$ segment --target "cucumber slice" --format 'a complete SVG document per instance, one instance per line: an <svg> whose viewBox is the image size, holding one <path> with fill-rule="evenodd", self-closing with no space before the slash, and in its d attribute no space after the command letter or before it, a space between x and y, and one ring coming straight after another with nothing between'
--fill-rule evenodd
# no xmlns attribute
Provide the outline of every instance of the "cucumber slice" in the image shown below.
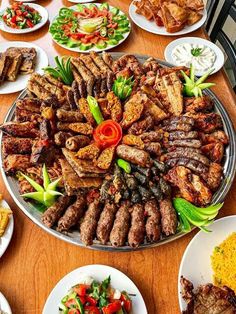
<svg viewBox="0 0 236 314"><path fill-rule="evenodd" d="M78 12L82 12L84 10L85 6L81 4L77 4L76 7L76 8Z"/></svg>
<svg viewBox="0 0 236 314"><path fill-rule="evenodd" d="M118 44L118 41L117 40L113 38L114 39L109 39L107 42L108 45L113 45L111 46L116 45Z"/></svg>
<svg viewBox="0 0 236 314"><path fill-rule="evenodd" d="M107 44L104 40L99 40L95 45L98 49L102 49L106 48Z"/></svg>
<svg viewBox="0 0 236 314"><path fill-rule="evenodd" d="M119 12L121 10L117 9L119 8L113 7L110 11L115 17Z"/></svg>
<svg viewBox="0 0 236 314"><path fill-rule="evenodd" d="M126 33L130 31L130 28L128 27L119 27L118 26L117 31L122 34Z"/></svg>
<svg viewBox="0 0 236 314"><path fill-rule="evenodd" d="M82 43L76 40L70 39L67 43L67 47L71 48L75 48L80 46L81 44Z"/></svg>
<svg viewBox="0 0 236 314"><path fill-rule="evenodd" d="M79 46L80 50L85 51L86 51L92 48L93 44L91 43L85 44L81 43L80 48Z"/></svg>
<svg viewBox="0 0 236 314"><path fill-rule="evenodd" d="M123 14L119 14L121 15L117 15L113 17L113 21L118 23L118 22L123 20L127 20L127 16Z"/></svg>
<svg viewBox="0 0 236 314"><path fill-rule="evenodd" d="M98 8L101 10L105 8L105 9L109 10L109 4L107 3L102 3L100 7Z"/></svg>
<svg viewBox="0 0 236 314"><path fill-rule="evenodd" d="M123 20L117 21L119 27L128 27L130 23L129 22L127 19L125 20Z"/></svg>
<svg viewBox="0 0 236 314"><path fill-rule="evenodd" d="M124 40L124 37L120 32L116 31L115 32L112 38L112 39L116 39L118 41L122 40L123 38Z"/></svg>

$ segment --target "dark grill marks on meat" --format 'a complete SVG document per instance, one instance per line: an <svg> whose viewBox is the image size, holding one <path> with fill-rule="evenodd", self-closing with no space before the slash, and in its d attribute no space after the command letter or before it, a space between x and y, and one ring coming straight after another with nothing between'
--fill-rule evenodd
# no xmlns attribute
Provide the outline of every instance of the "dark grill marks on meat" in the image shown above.
<svg viewBox="0 0 236 314"><path fill-rule="evenodd" d="M116 211L117 213L117 208L115 204L108 201L107 201L103 209L98 222L97 230L96 232L97 238L102 244L106 244L109 240L109 236L114 222Z"/></svg>
<svg viewBox="0 0 236 314"><path fill-rule="evenodd" d="M205 95L201 97L190 97L184 98L184 104L186 113L187 112L191 112L206 111L211 110L213 106L213 102L211 98L208 96Z"/></svg>
<svg viewBox="0 0 236 314"><path fill-rule="evenodd" d="M203 177L204 180L209 170L208 166L206 166L200 162L188 158L184 158L180 157L181 158L176 158L170 159L166 161L166 165L172 168L176 166L184 166Z"/></svg>
<svg viewBox="0 0 236 314"><path fill-rule="evenodd" d="M19 107L16 107L15 112L15 121L18 122L28 122L26 121L37 123L41 121L42 120L42 116L41 115L37 113L33 113L30 111L18 108Z"/></svg>
<svg viewBox="0 0 236 314"><path fill-rule="evenodd" d="M57 231L62 232L68 231L70 228L76 225L81 217L82 217L84 213L84 209L86 204L85 197L82 195L78 195L76 201L71 205L67 208L63 216L59 219L58 224Z"/></svg>
<svg viewBox="0 0 236 314"><path fill-rule="evenodd" d="M29 138L25 138L9 137L4 137L2 143L3 154L5 155L14 154L30 154L32 150L33 140Z"/></svg>
<svg viewBox="0 0 236 314"><path fill-rule="evenodd" d="M223 158L224 154L224 145L220 142L216 143L211 143L204 146L203 145L201 149L204 154L209 157L211 161L215 162L220 163Z"/></svg>
<svg viewBox="0 0 236 314"><path fill-rule="evenodd" d="M144 209L142 205L140 204L135 204L130 208L131 216L131 226L128 235L128 242L131 247L136 248L141 244L143 243L145 235L145 226L144 213Z"/></svg>
<svg viewBox="0 0 236 314"><path fill-rule="evenodd" d="M169 132L176 131L180 131L187 132L192 131L192 125L190 124L178 122L174 122L170 124L163 127L164 130Z"/></svg>
<svg viewBox="0 0 236 314"><path fill-rule="evenodd" d="M161 235L161 215L159 210L157 204L156 200L151 200L147 202L146 201L144 208L145 212L145 216L147 217L145 228L148 241L153 242L155 242L159 240Z"/></svg>
<svg viewBox="0 0 236 314"><path fill-rule="evenodd" d="M225 145L227 145L229 143L229 139L225 132L222 130L218 130L214 132L209 134L206 134L202 132L199 132L199 135L204 145L205 144L216 143L220 142Z"/></svg>
<svg viewBox="0 0 236 314"><path fill-rule="evenodd" d="M78 111L69 111L62 109L58 109L56 112L57 119L60 121L67 122L79 122L83 121L83 115Z"/></svg>
<svg viewBox="0 0 236 314"><path fill-rule="evenodd" d="M187 304L187 308L181 314L212 314L210 313L219 314L236 314L236 297L234 291L227 287L226 286L222 287L217 287L210 283L203 285L198 286L195 292L192 283L188 280L182 276L180 281L182 288L182 294L183 298Z"/></svg>
<svg viewBox="0 0 236 314"><path fill-rule="evenodd" d="M173 123L180 123L189 124L193 126L194 126L194 119L190 117L186 116L179 116L175 117L171 117L167 120L165 120L162 122L164 126L167 126L172 124Z"/></svg>
<svg viewBox="0 0 236 314"><path fill-rule="evenodd" d="M163 136L167 137L169 140L170 141L178 140L193 139L197 139L198 137L198 132L196 131L191 131L187 132L181 131L176 131L174 132L168 133Z"/></svg>
<svg viewBox="0 0 236 314"><path fill-rule="evenodd" d="M93 240L95 236L98 221L101 211L101 205L99 199L97 199L91 203L88 208L86 212L82 222L80 226L80 230L81 240L86 246L91 245L93 244Z"/></svg>
<svg viewBox="0 0 236 314"><path fill-rule="evenodd" d="M189 113L185 114L185 116L189 116L195 119L195 127L201 131L205 132L206 133L211 133L219 129L222 129L223 127L222 119L221 118L219 114L213 112L211 113Z"/></svg>
<svg viewBox="0 0 236 314"><path fill-rule="evenodd" d="M110 234L110 241L113 246L118 247L122 246L125 244L128 234L130 226L130 212L129 214L130 202L128 201L124 201L118 210L116 214L116 216L112 230Z"/></svg>
<svg viewBox="0 0 236 314"><path fill-rule="evenodd" d="M171 146L176 147L187 147L196 148L200 148L202 145L201 141L196 139L180 139L176 140L170 141L166 144L167 148L168 146L173 147Z"/></svg>
<svg viewBox="0 0 236 314"><path fill-rule="evenodd" d="M42 103L42 101L40 99L36 98L29 98L25 97L27 98L17 100L16 103L16 107L20 109L22 109L33 112L38 113L40 113L40 107Z"/></svg>
<svg viewBox="0 0 236 314"><path fill-rule="evenodd" d="M39 131L36 127L34 123L30 122L19 123L15 122L9 122L5 123L0 126L0 130L4 133L5 133L14 137L25 137L34 138L39 137Z"/></svg>
<svg viewBox="0 0 236 314"><path fill-rule="evenodd" d="M177 223L178 223L177 219L177 215L175 210L172 205L172 202L168 199L162 199L164 200L160 200L159 205L160 206L161 220L162 232L167 236L175 234L177 229Z"/></svg>
<svg viewBox="0 0 236 314"><path fill-rule="evenodd" d="M44 212L41 218L42 222L49 228L50 228L55 225L55 224L59 219L65 210L68 206L70 202L71 198L69 196L65 195L61 196L60 196L56 202Z"/></svg>
<svg viewBox="0 0 236 314"><path fill-rule="evenodd" d="M148 132L145 132L141 134L140 133L140 137L144 143L154 142L158 142L162 140L163 136L163 133L158 131L152 131Z"/></svg>
<svg viewBox="0 0 236 314"><path fill-rule="evenodd" d="M136 122L132 124L132 126L128 129L128 133L131 134L137 135L141 135L149 130L153 128L154 124L154 122L151 116L148 116L142 120Z"/></svg>

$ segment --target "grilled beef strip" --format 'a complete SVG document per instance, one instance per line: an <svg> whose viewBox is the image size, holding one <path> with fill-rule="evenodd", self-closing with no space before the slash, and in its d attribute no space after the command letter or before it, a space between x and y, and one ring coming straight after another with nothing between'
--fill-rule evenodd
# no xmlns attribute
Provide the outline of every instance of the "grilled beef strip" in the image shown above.
<svg viewBox="0 0 236 314"><path fill-rule="evenodd" d="M133 123L128 130L128 132L129 134L138 135L142 138L142 134L143 136L144 132L146 132L153 128L154 122L151 116L150 115L148 116L142 120L140 120L136 122ZM154 132L156 131L151 131Z"/></svg>
<svg viewBox="0 0 236 314"><path fill-rule="evenodd" d="M68 103L69 103L70 107L71 110L75 110L77 107L75 99L73 90L72 89L72 88L68 90L66 94L66 98ZM80 97L75 98L77 99ZM77 84L76 81L75 83Z"/></svg>
<svg viewBox="0 0 236 314"><path fill-rule="evenodd" d="M59 220L58 222L57 231L61 232L70 231L68 230L78 224L79 219L84 215L84 209L86 205L86 200L84 196L82 195L78 195L76 201L68 207L63 215Z"/></svg>
<svg viewBox="0 0 236 314"><path fill-rule="evenodd" d="M131 213L131 226L128 235L128 242L131 247L136 248L141 244L144 242L145 232L145 227L144 210L143 206L140 204L135 204L129 209Z"/></svg>
<svg viewBox="0 0 236 314"><path fill-rule="evenodd" d="M66 208L69 206L71 199L69 196L65 195L61 196L60 196L55 203L44 212L41 218L41 220L45 226L46 225L49 228L53 227L62 215Z"/></svg>
<svg viewBox="0 0 236 314"><path fill-rule="evenodd" d="M166 163L167 166L172 168L176 166L183 166L189 168L189 169L203 177L204 180L209 170L208 166L206 166L200 162L196 160L191 159L182 157L179 158L175 158L167 160Z"/></svg>
<svg viewBox="0 0 236 314"><path fill-rule="evenodd" d="M161 233L161 216L156 200L153 199L145 203L144 207L145 215L146 216L147 216L146 224L145 226L147 238L150 242L156 242L160 239Z"/></svg>
<svg viewBox="0 0 236 314"><path fill-rule="evenodd" d="M83 220L80 226L80 232L81 240L86 246L91 245L93 244L93 240L96 234L96 231L99 218L101 211L101 204L98 198L90 204L86 212L85 213Z"/></svg>
<svg viewBox="0 0 236 314"><path fill-rule="evenodd" d="M197 148L201 148L202 144L200 140L196 139L179 139L171 141L170 141L166 144L167 148L168 146L170 147L174 146L172 147L184 147Z"/></svg>
<svg viewBox="0 0 236 314"><path fill-rule="evenodd" d="M8 137L3 137L2 146L3 153L4 155L15 154L30 154L32 150L33 141L34 140L30 138L26 138Z"/></svg>
<svg viewBox="0 0 236 314"><path fill-rule="evenodd" d="M14 137L19 137L34 138L39 137L39 131L36 127L34 123L30 122L19 123L17 122L6 122L0 126L0 130L4 133Z"/></svg>
<svg viewBox="0 0 236 314"><path fill-rule="evenodd" d="M97 238L102 244L106 244L109 240L110 232L111 232L117 210L117 208L115 204L111 202L107 201L103 209L99 219L96 232Z"/></svg>

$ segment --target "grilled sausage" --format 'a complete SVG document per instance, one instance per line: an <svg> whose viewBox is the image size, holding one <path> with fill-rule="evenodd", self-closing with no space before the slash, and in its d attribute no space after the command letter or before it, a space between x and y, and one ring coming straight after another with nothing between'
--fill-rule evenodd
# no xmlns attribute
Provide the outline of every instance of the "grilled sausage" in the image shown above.
<svg viewBox="0 0 236 314"><path fill-rule="evenodd" d="M66 140L65 147L71 151L76 151L80 149L80 148L85 146L89 144L90 142L90 138L84 135L76 135L78 136L74 136L70 137Z"/></svg>
<svg viewBox="0 0 236 314"><path fill-rule="evenodd" d="M161 132L155 131L151 131L149 132L145 132L140 135L140 137L144 143L153 142L158 142L162 139L163 135L163 133Z"/></svg>
<svg viewBox="0 0 236 314"><path fill-rule="evenodd" d="M174 123L180 123L189 124L193 126L195 121L192 117L186 116L175 116L170 118L167 120L162 121L163 125L170 125Z"/></svg>
<svg viewBox="0 0 236 314"><path fill-rule="evenodd" d="M194 139L198 138L198 132L196 131L185 132L181 131L176 131L168 134L169 141L179 140L190 139Z"/></svg>
<svg viewBox="0 0 236 314"><path fill-rule="evenodd" d="M55 134L54 135L54 141L57 146L59 146L64 147L66 143L67 139L73 136L73 134L69 132L60 131Z"/></svg>
<svg viewBox="0 0 236 314"><path fill-rule="evenodd" d="M64 196L60 196L56 202L44 212L41 219L43 223L44 224L49 228L51 228L58 220L61 216L62 214L69 204L70 200L70 197L66 195L62 195Z"/></svg>
<svg viewBox="0 0 236 314"><path fill-rule="evenodd" d="M105 244L108 242L110 233L112 228L115 217L116 211L117 213L117 208L115 204L113 203L106 202L105 207L104 207L98 222L97 230L96 232L98 240L103 244Z"/></svg>
<svg viewBox="0 0 236 314"><path fill-rule="evenodd" d="M87 246L87 245L91 245L93 244L93 240L96 233L97 223L100 215L101 209L101 205L98 199L95 200L95 201L90 204L85 214L83 221L80 226L81 237L81 241Z"/></svg>
<svg viewBox="0 0 236 314"><path fill-rule="evenodd" d="M172 167L177 166L184 166L188 168L198 174L204 174L208 173L209 168L197 160L193 160L188 158L174 158L166 161L166 165L167 165L172 168Z"/></svg>
<svg viewBox="0 0 236 314"><path fill-rule="evenodd" d="M146 203L144 207L145 213L145 214L147 217L146 225L145 226L147 238L150 242L155 242L159 240L161 235L161 215L159 210L158 209L157 203L156 200L151 200L147 202Z"/></svg>
<svg viewBox="0 0 236 314"><path fill-rule="evenodd" d="M128 242L131 247L135 248L139 246L139 245L143 243L145 235L145 228L144 211L143 206L140 204L136 204L130 209L131 215L131 226L128 235Z"/></svg>
<svg viewBox="0 0 236 314"><path fill-rule="evenodd" d="M132 147L127 146L122 144L117 147L116 152L119 157L124 159L132 163L137 164L143 167L148 166L150 163L150 155L146 152L142 150Z"/></svg>
<svg viewBox="0 0 236 314"><path fill-rule="evenodd" d="M130 224L130 215L129 211L130 203L129 201L124 201L120 208L118 209L112 230L110 234L110 241L113 247L114 246L119 247L124 245L126 241L128 235Z"/></svg>
<svg viewBox="0 0 236 314"><path fill-rule="evenodd" d="M83 216L84 212L84 208L86 203L85 201L85 197L81 195L79 195L78 194L77 199L73 204L68 207L63 216L59 219L58 224L57 231L62 232L67 231L72 227L76 225L81 217Z"/></svg>
<svg viewBox="0 0 236 314"><path fill-rule="evenodd" d="M200 148L202 145L201 141L196 139L178 139L176 140L170 141L166 144L169 146L172 146L177 147L175 146L187 147L196 148Z"/></svg>
<svg viewBox="0 0 236 314"><path fill-rule="evenodd" d="M175 210L172 205L171 201L168 199L164 199L159 202L160 208L161 218L162 232L167 236L171 235L176 233L177 227L177 216Z"/></svg>
<svg viewBox="0 0 236 314"><path fill-rule="evenodd" d="M188 132L192 130L192 125L190 124L178 122L174 122L172 123L167 125L163 127L164 130L169 132L176 131L181 131Z"/></svg>
<svg viewBox="0 0 236 314"><path fill-rule="evenodd" d="M83 121L83 116L80 112L76 111L69 111L61 109L59 109L56 111L56 115L59 121L66 122L79 122Z"/></svg>

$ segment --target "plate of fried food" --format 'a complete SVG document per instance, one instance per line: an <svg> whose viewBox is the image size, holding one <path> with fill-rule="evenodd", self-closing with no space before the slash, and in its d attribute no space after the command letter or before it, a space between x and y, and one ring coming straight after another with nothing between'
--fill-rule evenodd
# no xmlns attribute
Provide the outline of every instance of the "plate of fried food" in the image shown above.
<svg viewBox="0 0 236 314"><path fill-rule="evenodd" d="M118 53L101 53L91 52L77 57L55 57L56 65L46 68L44 74L34 73L29 80L27 88L14 103L0 128L2 132L1 150L2 156L2 172L5 184L17 204L27 216L46 231L59 238L74 244L102 250L131 250L148 248L174 240L188 232L195 226L205 229L217 214L231 185L235 172L235 135L229 116L215 95L205 88L213 85L203 82L207 75L195 82L193 68L172 67L166 62L147 56ZM202 219L192 219L193 212Z"/></svg>
<svg viewBox="0 0 236 314"><path fill-rule="evenodd" d="M192 0L194 1L184 0L167 1L159 0L134 0L130 5L129 10L129 14L133 22L143 29L154 34L171 36L182 35L195 31L199 28L204 24L207 17L207 12L205 8L202 0Z"/></svg>
<svg viewBox="0 0 236 314"><path fill-rule="evenodd" d="M13 217L12 212L9 207L6 201L2 199L2 195L0 195L0 242L0 257L3 255L7 248L11 240L11 239L13 232L14 225L14 221Z"/></svg>
<svg viewBox="0 0 236 314"><path fill-rule="evenodd" d="M130 314L134 313L147 314L147 310L144 301L140 292L133 282L122 272L112 267L104 265L87 265L74 270L61 279L54 288L50 294L46 302L43 310L43 314L60 313L70 313L71 309L77 310L77 313L105 313L109 313Z"/></svg>
<svg viewBox="0 0 236 314"><path fill-rule="evenodd" d="M215 221L209 228L210 233L200 231L192 240L186 249L182 259L179 271L179 287L178 285L180 307L184 314L185 308L188 313L197 313L201 314L210 313L235 313L236 309L236 270L235 266L236 260L236 216L228 216Z"/></svg>
<svg viewBox="0 0 236 314"><path fill-rule="evenodd" d="M0 43L0 94L7 94L17 92L23 90L26 86L30 75L35 71L39 71L48 65L48 58L46 53L43 49L36 45L31 43L15 41L11 41L6 43L7 42Z"/></svg>

